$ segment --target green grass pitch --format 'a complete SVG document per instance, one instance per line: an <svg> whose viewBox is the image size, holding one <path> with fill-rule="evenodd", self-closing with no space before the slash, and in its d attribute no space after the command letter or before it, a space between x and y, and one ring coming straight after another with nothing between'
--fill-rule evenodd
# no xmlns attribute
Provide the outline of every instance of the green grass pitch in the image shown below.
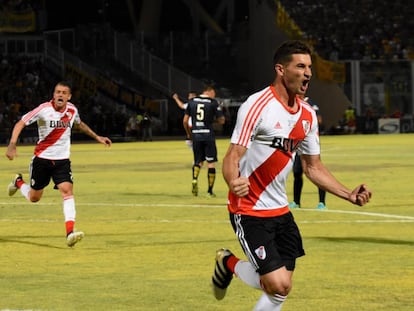
<svg viewBox="0 0 414 311"><path fill-rule="evenodd" d="M207 190L207 169L203 168L200 175L200 197L191 197L191 172L192 154L183 141L167 141L116 143L109 149L97 143L73 144L71 157L75 183L74 189L77 212L77 228L85 232L85 238L72 249L66 246L60 194L51 185L46 188L42 200L35 204L27 202L19 193L8 198L6 187L16 172L21 172L27 177L33 146L18 146L19 157L12 161L6 160L4 145L0 179L3 190L0 201L0 310L178 310L234 310L238 311L251 310L260 294L235 278L224 300L216 302L211 293L210 280L213 269L215 250L221 247L228 247L237 255L244 257L229 223L226 207L227 188L221 174L221 162L230 139L218 139L219 159L215 189L218 198L207 198L203 195ZM321 136L322 159L338 179L351 188L362 182L367 183L374 195L371 202L365 207L357 207L327 193L327 211L317 211L317 188L305 179L301 209L293 212L303 236L306 255L298 260L292 290L282 310L318 311L413 310L414 304L414 134L385 135ZM288 184L288 193L292 199L292 175Z"/></svg>

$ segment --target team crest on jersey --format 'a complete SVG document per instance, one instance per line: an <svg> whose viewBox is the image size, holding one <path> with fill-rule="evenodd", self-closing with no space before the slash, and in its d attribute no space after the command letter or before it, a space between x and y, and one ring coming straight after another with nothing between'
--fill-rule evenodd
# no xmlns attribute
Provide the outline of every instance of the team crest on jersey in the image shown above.
<svg viewBox="0 0 414 311"><path fill-rule="evenodd" d="M262 260L264 260L266 257L266 251L264 246L261 246L256 249L255 248L255 252L258 258Z"/></svg>
<svg viewBox="0 0 414 311"><path fill-rule="evenodd" d="M305 135L307 135L310 131L311 126L309 121L307 120L302 120L302 125Z"/></svg>
<svg viewBox="0 0 414 311"><path fill-rule="evenodd" d="M72 117L72 113L68 111L67 113L66 111L66 115L70 120Z"/></svg>

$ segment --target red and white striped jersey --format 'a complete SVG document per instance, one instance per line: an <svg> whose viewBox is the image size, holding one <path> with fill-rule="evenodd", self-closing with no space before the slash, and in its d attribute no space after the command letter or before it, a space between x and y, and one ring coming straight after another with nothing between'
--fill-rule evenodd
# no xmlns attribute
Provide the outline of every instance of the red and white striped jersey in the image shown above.
<svg viewBox="0 0 414 311"><path fill-rule="evenodd" d="M22 116L22 120L27 126L37 121L39 139L34 151L35 156L46 159L54 160L69 159L70 155L71 131L74 123L78 124L81 122L77 108L72 103L68 102L66 108L63 112L56 111L53 104L53 100L43 103L31 111Z"/></svg>
<svg viewBox="0 0 414 311"><path fill-rule="evenodd" d="M228 198L228 208L229 212L262 217L270 217L280 215L288 212L288 201L286 191L286 181L293 165L294 152L315 155L320 153L318 125L316 114L309 104L297 98L298 109L295 113L286 105L280 101L272 85L252 95L240 106L235 127L231 139L231 143L243 146L248 149L241 159L239 164L240 176L249 178L250 184L250 190L247 196L240 198L230 192Z"/></svg>

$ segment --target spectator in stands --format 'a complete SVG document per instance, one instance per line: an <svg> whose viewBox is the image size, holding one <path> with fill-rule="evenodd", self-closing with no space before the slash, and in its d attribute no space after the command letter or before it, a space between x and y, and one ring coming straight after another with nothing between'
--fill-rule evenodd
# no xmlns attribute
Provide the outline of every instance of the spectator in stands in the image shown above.
<svg viewBox="0 0 414 311"><path fill-rule="evenodd" d="M144 112L142 120L140 123L142 134L142 139L144 142L147 141L151 141L153 140L152 133L152 117L150 109L149 108Z"/></svg>
<svg viewBox="0 0 414 311"><path fill-rule="evenodd" d="M294 1L281 0L282 4L291 17L306 34L307 38L313 38L315 48L323 58L329 59L336 49L340 60L369 58L370 59L405 59L403 50L412 43L411 36L408 30L413 28L412 10L407 9L407 3L401 0L396 0L392 2L381 2L370 0L359 2L351 2L344 0L331 1L327 0L320 0L316 2ZM315 25L314 20L320 21ZM327 27L332 31L326 32ZM335 44L326 44L331 41Z"/></svg>
<svg viewBox="0 0 414 311"><path fill-rule="evenodd" d="M128 122L126 126L125 135L126 138L132 138L136 139L138 136L139 123L137 119L137 114L135 113L133 113L128 120Z"/></svg>
<svg viewBox="0 0 414 311"><path fill-rule="evenodd" d="M344 115L344 132L347 134L354 134L356 130L356 117L354 108L351 106L350 106L345 110Z"/></svg>

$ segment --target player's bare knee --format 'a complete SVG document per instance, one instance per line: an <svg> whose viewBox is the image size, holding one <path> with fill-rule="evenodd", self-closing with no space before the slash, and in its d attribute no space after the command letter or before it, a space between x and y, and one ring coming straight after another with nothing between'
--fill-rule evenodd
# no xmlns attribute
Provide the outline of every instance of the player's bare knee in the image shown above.
<svg viewBox="0 0 414 311"><path fill-rule="evenodd" d="M30 197L30 201L34 203L34 202L38 202L40 199L40 197Z"/></svg>
<svg viewBox="0 0 414 311"><path fill-rule="evenodd" d="M283 279L285 280L280 280L262 283L262 287L265 292L269 295L272 296L276 295L287 296L291 289L292 285L292 284L290 279Z"/></svg>
<svg viewBox="0 0 414 311"><path fill-rule="evenodd" d="M29 198L30 202L34 202L33 203L37 202L41 199L41 195L35 194L29 194Z"/></svg>
<svg viewBox="0 0 414 311"><path fill-rule="evenodd" d="M291 289L291 287L290 285L286 285L280 284L280 285L265 287L264 290L267 294L272 296L275 295L287 296L289 293Z"/></svg>

